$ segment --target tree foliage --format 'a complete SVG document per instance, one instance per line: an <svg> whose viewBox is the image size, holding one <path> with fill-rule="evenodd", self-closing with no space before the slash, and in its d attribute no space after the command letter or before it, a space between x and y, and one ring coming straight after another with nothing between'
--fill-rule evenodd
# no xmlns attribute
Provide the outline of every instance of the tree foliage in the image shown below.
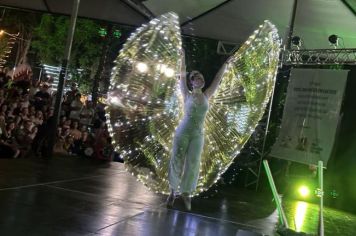
<svg viewBox="0 0 356 236"><path fill-rule="evenodd" d="M88 88L90 88L92 74L94 73L97 68L97 64L101 54L104 41L103 41L98 32L100 28L99 24L91 20L78 18L74 36L69 65L70 73L73 74L73 78L81 87L84 92L88 92ZM41 19L40 23L34 30L32 44L32 48L39 58L42 64L49 64L55 66L61 65L64 54L70 21L69 17L65 16L55 16L44 14ZM80 76L78 73L78 69L82 69L83 71Z"/></svg>
<svg viewBox="0 0 356 236"><path fill-rule="evenodd" d="M59 65L64 56L64 52L68 33L69 21L70 21L69 17L63 16L55 16L44 14L38 27L35 28L34 33L34 38L32 43L32 47L37 53L43 63L55 65ZM98 33L100 25L91 20L83 19L78 18L77 22L72 47L70 65L75 67L88 68L95 63L95 59L100 56L102 40Z"/></svg>

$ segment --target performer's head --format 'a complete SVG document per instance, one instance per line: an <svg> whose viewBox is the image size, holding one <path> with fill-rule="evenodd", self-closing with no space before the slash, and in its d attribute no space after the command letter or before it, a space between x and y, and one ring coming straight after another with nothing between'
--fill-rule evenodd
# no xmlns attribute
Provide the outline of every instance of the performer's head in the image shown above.
<svg viewBox="0 0 356 236"><path fill-rule="evenodd" d="M189 82L192 88L195 89L202 89L204 87L205 83L204 77L203 76L200 72L195 70L189 73Z"/></svg>

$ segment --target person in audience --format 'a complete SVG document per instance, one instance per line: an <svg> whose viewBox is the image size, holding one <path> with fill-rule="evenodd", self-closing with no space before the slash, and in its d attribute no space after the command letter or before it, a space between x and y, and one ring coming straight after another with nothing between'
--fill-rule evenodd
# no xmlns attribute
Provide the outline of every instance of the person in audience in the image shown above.
<svg viewBox="0 0 356 236"><path fill-rule="evenodd" d="M62 132L68 134L69 134L69 131L71 127L72 123L73 122L69 119L63 122L65 123L62 125Z"/></svg>
<svg viewBox="0 0 356 236"><path fill-rule="evenodd" d="M72 83L71 86L70 92L69 90L65 95L66 95L66 101L68 105L72 104L70 103L74 101L76 96L77 96L78 93L79 95L79 89L78 91L77 87L75 83Z"/></svg>
<svg viewBox="0 0 356 236"><path fill-rule="evenodd" d="M6 73L2 72L0 72L0 88L3 88L7 82L6 80L7 78L6 77Z"/></svg>
<svg viewBox="0 0 356 236"><path fill-rule="evenodd" d="M15 127L19 127L21 125L22 121L23 121L21 116L20 115L16 115L18 116L15 116L14 120L15 118Z"/></svg>
<svg viewBox="0 0 356 236"><path fill-rule="evenodd" d="M71 86L70 90L64 95L64 100L62 104L62 109L65 114L65 116L69 117L71 109L70 108L71 104L75 99L75 97L79 92L75 83L72 83Z"/></svg>
<svg viewBox="0 0 356 236"><path fill-rule="evenodd" d="M48 91L48 86L47 84L43 84L39 91L35 94L34 98L34 105L37 111L38 110L42 110L44 106L48 104L50 99L50 95Z"/></svg>
<svg viewBox="0 0 356 236"><path fill-rule="evenodd" d="M6 113L8 109L8 105L5 103L3 103L0 108L0 116L6 117Z"/></svg>
<svg viewBox="0 0 356 236"><path fill-rule="evenodd" d="M49 153L48 152L48 144L47 142L49 138L50 132L48 132L48 129L52 127L53 127L54 117L52 116L53 117L49 117L42 125L38 126L38 128L35 136L32 143L32 149L35 155L38 156L48 157Z"/></svg>
<svg viewBox="0 0 356 236"><path fill-rule="evenodd" d="M70 119L74 119L79 121L80 117L81 110L83 106L83 105L80 99L81 99L81 94L78 93L75 97L75 99L71 102L70 107L70 113L69 117Z"/></svg>
<svg viewBox="0 0 356 236"><path fill-rule="evenodd" d="M36 114L36 110L34 106L30 105L28 108L29 110L29 114L30 116L33 115L35 116Z"/></svg>
<svg viewBox="0 0 356 236"><path fill-rule="evenodd" d="M0 158L18 158L20 154L20 150L14 146L10 144L1 138L0 139Z"/></svg>
<svg viewBox="0 0 356 236"><path fill-rule="evenodd" d="M21 111L19 115L19 118L20 116L22 120L29 120L29 114L28 107L22 107Z"/></svg>
<svg viewBox="0 0 356 236"><path fill-rule="evenodd" d="M74 121L71 126L69 133L69 135L73 137L74 140L77 140L81 138L82 134L80 130L78 129L79 125L78 126L78 121Z"/></svg>
<svg viewBox="0 0 356 236"><path fill-rule="evenodd" d="M29 98L29 94L27 93L25 94L20 97L20 101L19 101L21 109L22 108L28 108L30 104Z"/></svg>
<svg viewBox="0 0 356 236"><path fill-rule="evenodd" d="M40 111L36 111L36 114L35 114L33 122L38 126L38 125L42 125L43 121L43 115L42 111L38 110Z"/></svg>
<svg viewBox="0 0 356 236"><path fill-rule="evenodd" d="M15 124L13 121L9 121L7 125L5 125L5 129L3 131L2 129L0 140L0 156L3 157L14 158L18 158L20 154L20 149L17 147L15 138L13 134L13 132L15 128Z"/></svg>
<svg viewBox="0 0 356 236"><path fill-rule="evenodd" d="M54 109L53 96L50 92L49 85L45 82L37 80L14 82L11 78L7 78L0 72L0 157L6 157L11 158L24 157L30 152L29 147L32 147L33 153L37 156L48 156L48 141L50 133L48 131L54 121L53 114ZM81 100L81 95L75 84L73 83L69 92L63 95L61 116L58 128L56 144L61 150L77 156L90 157L99 155L99 158L110 159L112 149L105 125L104 108L105 104L100 104L95 111L91 101L86 100L84 106ZM96 116L96 121L93 126L94 116ZM95 130L100 131L95 133Z"/></svg>
<svg viewBox="0 0 356 236"><path fill-rule="evenodd" d="M14 112L17 107L17 103L16 102L12 102L9 106L7 110L6 111L6 117L10 119L12 118L13 120L15 117L15 116Z"/></svg>
<svg viewBox="0 0 356 236"><path fill-rule="evenodd" d="M4 131L5 133L6 125L5 116L0 115L0 138L2 135Z"/></svg>
<svg viewBox="0 0 356 236"><path fill-rule="evenodd" d="M65 116L61 116L59 122L59 126L62 127L67 120L67 117Z"/></svg>
<svg viewBox="0 0 356 236"><path fill-rule="evenodd" d="M86 99L85 105L80 112L80 123L87 126L91 125L94 114L94 109L92 107L92 102L87 100Z"/></svg>
<svg viewBox="0 0 356 236"><path fill-rule="evenodd" d="M0 97L4 97L5 95L4 89L0 88Z"/></svg>

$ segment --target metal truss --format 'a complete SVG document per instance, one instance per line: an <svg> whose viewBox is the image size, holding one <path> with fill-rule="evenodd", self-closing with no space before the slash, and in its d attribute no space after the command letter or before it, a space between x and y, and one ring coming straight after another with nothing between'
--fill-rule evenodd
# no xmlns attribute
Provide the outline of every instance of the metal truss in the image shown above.
<svg viewBox="0 0 356 236"><path fill-rule="evenodd" d="M217 50L217 54L222 55L232 55L239 47L239 45L235 43L232 43L223 41L219 41L218 43Z"/></svg>
<svg viewBox="0 0 356 236"><path fill-rule="evenodd" d="M356 48L351 49L297 49L287 50L283 51L282 56L282 63L285 65L333 65L337 64L344 65L356 65Z"/></svg>
<svg viewBox="0 0 356 236"><path fill-rule="evenodd" d="M344 65L356 65L356 48L349 48L347 49L298 49L282 50L282 57L281 64L288 65L333 65L337 64ZM219 41L217 48L217 53L220 55L231 55L238 49L239 45L234 43Z"/></svg>

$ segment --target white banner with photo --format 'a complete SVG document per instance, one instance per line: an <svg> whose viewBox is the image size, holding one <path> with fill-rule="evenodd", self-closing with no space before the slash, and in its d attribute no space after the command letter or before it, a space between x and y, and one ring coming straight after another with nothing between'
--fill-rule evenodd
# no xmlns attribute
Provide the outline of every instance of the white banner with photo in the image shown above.
<svg viewBox="0 0 356 236"><path fill-rule="evenodd" d="M325 167L331 154L334 143L340 115L340 110L348 74L349 70L311 69L292 69L290 80L288 87L286 101L283 114L282 123L278 138L272 148L270 155L277 158L284 159L306 164L317 164L319 160L323 161Z"/></svg>

